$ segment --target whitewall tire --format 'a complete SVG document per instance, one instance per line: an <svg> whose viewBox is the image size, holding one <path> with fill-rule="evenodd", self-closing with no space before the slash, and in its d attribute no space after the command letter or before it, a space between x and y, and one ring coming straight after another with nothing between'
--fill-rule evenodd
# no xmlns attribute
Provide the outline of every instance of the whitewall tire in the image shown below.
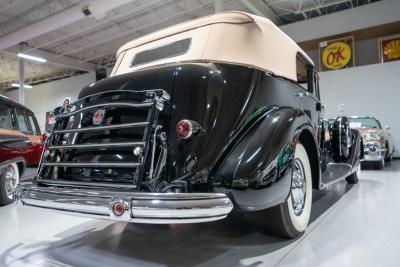
<svg viewBox="0 0 400 267"><path fill-rule="evenodd" d="M18 185L20 177L19 176L19 171L18 167L16 163L11 163L1 169L0 178L0 206L9 204L14 201L13 200L13 195L17 185Z"/></svg>
<svg viewBox="0 0 400 267"><path fill-rule="evenodd" d="M270 217L270 226L274 232L281 236L288 238L294 238L304 232L308 225L311 213L312 199L312 175L310 161L306 150L302 144L298 143L295 149L295 153L291 172L292 178L289 196L285 202L268 210Z"/></svg>
<svg viewBox="0 0 400 267"><path fill-rule="evenodd" d="M294 228L299 232L303 232L306 228L308 224L310 216L311 211L312 199L312 179L311 168L307 153L305 149L301 144L297 144L295 152L295 156L292 179L292 184L291 193L287 200L287 202L290 218ZM303 178L302 185L296 188L296 181L293 181L297 172L302 172ZM296 205L295 200L295 193L299 194L303 194L298 197L297 202L304 202ZM297 205L301 205L302 206L296 209ZM301 191L301 193L297 193L297 191Z"/></svg>

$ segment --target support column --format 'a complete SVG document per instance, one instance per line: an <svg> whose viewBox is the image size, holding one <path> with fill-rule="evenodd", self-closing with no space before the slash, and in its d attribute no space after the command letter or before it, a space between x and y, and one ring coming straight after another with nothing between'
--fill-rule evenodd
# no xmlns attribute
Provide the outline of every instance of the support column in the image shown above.
<svg viewBox="0 0 400 267"><path fill-rule="evenodd" d="M224 11L223 6L223 1L225 0L214 0L215 2L215 13L223 12Z"/></svg>
<svg viewBox="0 0 400 267"><path fill-rule="evenodd" d="M19 103L23 105L25 105L25 87L24 85L25 75L24 60L20 58L19 61Z"/></svg>

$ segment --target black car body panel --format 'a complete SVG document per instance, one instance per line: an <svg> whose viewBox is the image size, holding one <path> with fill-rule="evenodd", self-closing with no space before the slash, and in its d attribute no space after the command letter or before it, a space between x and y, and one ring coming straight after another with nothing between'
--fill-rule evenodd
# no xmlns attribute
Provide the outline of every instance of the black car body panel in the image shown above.
<svg viewBox="0 0 400 267"><path fill-rule="evenodd" d="M87 86L81 92L72 109L60 115L48 140L35 185L22 186L16 196L22 204L85 214L108 219L138 222L199 222L225 218L235 205L240 211L255 211L267 209L285 202L288 198L291 188L296 145L300 143L305 147L311 170L312 188L319 189L333 182L353 174L359 165L361 140L359 132L350 130L345 117L339 117L334 127L326 127L322 118L323 108L319 98L318 76L313 65L303 53L295 52L289 69L283 63L278 70L287 70L288 76L282 76L248 65L197 60L163 64L130 71ZM290 78L297 61L304 65L302 72L296 81ZM180 135L183 128L177 127L182 121L186 123L188 137ZM128 71L132 66L125 66Z"/></svg>
<svg viewBox="0 0 400 267"><path fill-rule="evenodd" d="M94 104L107 94L106 101L110 101L118 95L126 100L125 92L143 92L150 89L161 89L166 91L171 98L165 109L159 114L158 122L168 134L168 155L162 175L167 182L181 181L188 192L230 192L241 210L260 210L281 203L289 194L290 175L287 171L293 157L294 147L298 137L298 131L306 126L309 136L312 136L313 145L318 151L317 133L314 129L311 117L320 117L315 109L316 97L310 98L312 104L308 107L297 95L305 89L286 80L261 71L241 66L224 64L198 63L196 64L174 64L167 67L149 69L104 80L83 89L75 105L84 107L86 102ZM100 159L96 150L65 154L68 160L91 162L102 160L111 160L116 163L134 161L135 157L126 150L119 150L119 154L124 155L122 159L115 157L116 151L110 148ZM198 122L204 130L202 134L187 140L176 138L175 127L182 118ZM66 144L74 142L87 143L93 142L96 133L83 134L77 139L71 134L67 139ZM98 140L104 143L114 140L125 141L124 134L120 134L116 131L110 133L104 138ZM90 118L75 122L75 127L96 127ZM129 172L119 171L118 176L127 183L134 183L134 179L129 179ZM314 188L320 188L319 169L315 174ZM77 173L73 172L65 175L64 180L76 180ZM122 122L117 116L108 111L111 120ZM150 159L146 157L144 165L148 168ZM108 178L100 181L112 181L112 176ZM98 170L99 175L103 178L104 172ZM278 190L267 189L276 185ZM65 127L58 125L55 130ZM50 173L43 172L44 177ZM143 191L151 189L142 187Z"/></svg>

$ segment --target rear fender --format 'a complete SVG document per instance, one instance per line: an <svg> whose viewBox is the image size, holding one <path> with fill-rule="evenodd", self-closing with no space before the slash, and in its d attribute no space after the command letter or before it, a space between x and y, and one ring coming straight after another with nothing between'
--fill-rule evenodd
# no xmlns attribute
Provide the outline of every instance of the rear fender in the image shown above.
<svg viewBox="0 0 400 267"><path fill-rule="evenodd" d="M286 107L280 107L268 114L260 120L256 121L249 131L243 136L222 163L214 176L213 185L216 190L220 189L230 192L238 207L243 210L261 210L281 203L285 201L289 193L291 181L291 165L294 154L294 149L302 131L307 128L312 129L309 125L309 119L303 112L297 109Z"/></svg>

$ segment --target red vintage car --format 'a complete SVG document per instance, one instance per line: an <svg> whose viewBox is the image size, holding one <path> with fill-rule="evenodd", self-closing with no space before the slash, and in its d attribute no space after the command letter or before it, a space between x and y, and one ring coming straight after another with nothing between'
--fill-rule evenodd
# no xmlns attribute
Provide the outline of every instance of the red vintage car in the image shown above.
<svg viewBox="0 0 400 267"><path fill-rule="evenodd" d="M32 166L38 165L40 159L42 148L42 136L36 119L32 111L21 105L5 97L0 96L0 205L9 204L12 200L12 194L24 170L25 165Z"/></svg>
<svg viewBox="0 0 400 267"><path fill-rule="evenodd" d="M35 116L33 112L27 108L5 97L0 96L0 138L1 142L0 151L0 162L16 157L23 157L26 161L27 165L32 166L37 166L40 159L42 148L42 135ZM13 140L20 140L17 142Z"/></svg>

